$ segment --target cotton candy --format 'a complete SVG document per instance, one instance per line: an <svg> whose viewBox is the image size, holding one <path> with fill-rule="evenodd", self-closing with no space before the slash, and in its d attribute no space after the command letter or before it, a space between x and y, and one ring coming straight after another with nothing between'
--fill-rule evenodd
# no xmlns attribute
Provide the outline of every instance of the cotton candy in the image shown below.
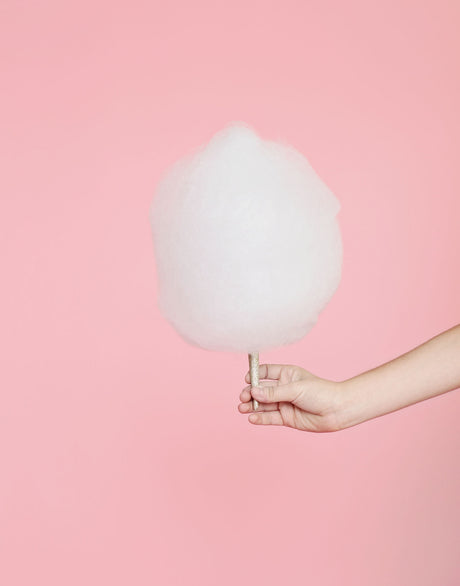
<svg viewBox="0 0 460 586"><path fill-rule="evenodd" d="M301 153L288 144L262 139L247 123L231 123L213 136L209 142L173 164L159 181L150 211L158 279L158 304L163 315L187 342L206 349L251 353L291 343L301 339L315 324L319 315L337 289L341 276L342 246L337 217L341 204L321 180Z"/></svg>

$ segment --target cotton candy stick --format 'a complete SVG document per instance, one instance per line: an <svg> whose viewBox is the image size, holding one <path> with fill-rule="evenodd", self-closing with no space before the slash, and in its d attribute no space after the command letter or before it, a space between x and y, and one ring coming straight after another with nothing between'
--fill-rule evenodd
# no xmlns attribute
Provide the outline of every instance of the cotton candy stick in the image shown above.
<svg viewBox="0 0 460 586"><path fill-rule="evenodd" d="M259 385L259 354L256 352L248 354L249 361L250 377L251 387L255 387ZM257 400L253 399L253 407L254 411L258 409L259 405Z"/></svg>

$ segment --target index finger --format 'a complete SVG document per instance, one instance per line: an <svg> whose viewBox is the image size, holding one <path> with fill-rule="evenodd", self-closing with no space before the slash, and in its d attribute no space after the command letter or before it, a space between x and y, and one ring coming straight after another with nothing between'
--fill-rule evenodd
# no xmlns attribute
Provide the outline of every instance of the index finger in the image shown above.
<svg viewBox="0 0 460 586"><path fill-rule="evenodd" d="M283 370L284 365L278 364L260 364L259 367L259 379L265 379L278 380L281 374L282 368ZM250 384L250 371L248 371L245 376L245 381Z"/></svg>

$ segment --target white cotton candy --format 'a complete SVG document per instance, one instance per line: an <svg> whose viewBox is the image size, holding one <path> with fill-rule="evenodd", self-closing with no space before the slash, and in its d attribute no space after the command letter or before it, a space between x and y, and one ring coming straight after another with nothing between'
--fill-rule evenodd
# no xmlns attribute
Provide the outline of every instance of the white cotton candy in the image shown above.
<svg viewBox="0 0 460 586"><path fill-rule="evenodd" d="M215 134L209 142L170 167L159 183L151 208L151 217L159 286L158 302L161 312L185 340L205 349L254 352L291 343L300 339L311 329L338 286L341 274L342 248L339 228L336 217L340 207L338 200L317 175L304 156L287 144L262 139L248 125L234 122Z"/></svg>

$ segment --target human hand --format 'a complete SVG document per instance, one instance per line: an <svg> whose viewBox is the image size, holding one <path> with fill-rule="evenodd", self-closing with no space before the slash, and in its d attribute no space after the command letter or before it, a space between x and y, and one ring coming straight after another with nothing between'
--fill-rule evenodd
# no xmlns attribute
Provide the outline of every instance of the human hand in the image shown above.
<svg viewBox="0 0 460 586"><path fill-rule="evenodd" d="M252 424L263 425L282 425L304 431L323 432L337 431L346 427L344 416L345 409L344 394L339 382L335 382L320 378L298 366L290 365L262 364L259 368L259 376L261 380L259 387L246 386L240 394L241 402L238 407L239 411L244 414L250 413L249 420ZM259 403L258 409L254 413L252 398L256 399ZM250 383L250 376L249 371L245 377L246 382Z"/></svg>

